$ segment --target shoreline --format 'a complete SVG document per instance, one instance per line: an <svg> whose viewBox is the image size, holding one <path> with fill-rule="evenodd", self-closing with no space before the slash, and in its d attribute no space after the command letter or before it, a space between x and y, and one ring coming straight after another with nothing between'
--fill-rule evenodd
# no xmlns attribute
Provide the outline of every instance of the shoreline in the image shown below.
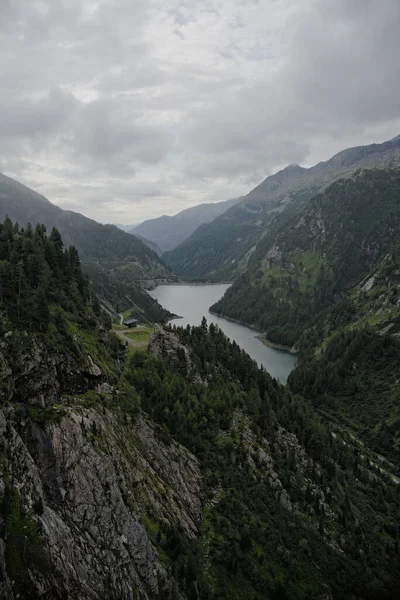
<svg viewBox="0 0 400 600"><path fill-rule="evenodd" d="M294 356L295 356L299 353L298 352L293 350L293 346L291 347L281 344L275 343L269 340L268 339L264 333L260 333L260 334L256 336L264 345L269 347L289 353Z"/></svg>
<svg viewBox="0 0 400 600"><path fill-rule="evenodd" d="M271 348L296 356L299 352L293 351L293 347L287 346L269 341L265 334L265 333L260 332L259 329L254 326L239 320L223 315L221 315L210 310L208 312L212 315L222 318L231 322L239 324L253 330L253 331L257 332L256 338L264 345Z"/></svg>
<svg viewBox="0 0 400 600"><path fill-rule="evenodd" d="M293 350L294 347L287 346L270 341L266 336L266 334L262 332L255 326L231 317L219 314L209 309L208 314L225 320L234 323L241 325L255 332L255 338L259 340L263 345L271 348L291 355L295 356L299 353ZM174 283L162 284L160 285L168 285L172 286L183 285L197 286L212 285L222 285L219 283L179 282L172 282ZM177 315L167 320L170 324L172 320L185 318L181 316Z"/></svg>
<svg viewBox="0 0 400 600"><path fill-rule="evenodd" d="M254 336L258 338L258 336L262 334L259 329L254 326L239 320L223 315L214 312L210 310L208 310L209 314L226 320L246 327L256 332L257 332L258 335Z"/></svg>

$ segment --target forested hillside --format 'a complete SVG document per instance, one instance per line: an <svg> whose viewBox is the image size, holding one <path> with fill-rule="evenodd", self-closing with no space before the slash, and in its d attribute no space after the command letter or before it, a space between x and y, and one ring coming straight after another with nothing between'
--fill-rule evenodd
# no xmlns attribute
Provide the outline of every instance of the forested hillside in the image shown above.
<svg viewBox="0 0 400 600"><path fill-rule="evenodd" d="M344 298L354 286L367 276L389 253L396 264L398 259L400 224L400 171L386 171L372 170L357 173L350 179L341 180L328 188L326 192L316 197L299 216L294 218L275 236L265 238L258 246L252 257L248 273L229 289L224 297L212 308L217 312L256 325L266 332L269 339L292 346L312 322L318 312Z"/></svg>
<svg viewBox="0 0 400 600"><path fill-rule="evenodd" d="M39 224L33 229L31 225L24 229L7 218L0 226L0 302L6 309L6 317L15 326L36 331L47 331L51 317L50 308L54 302L72 313L78 314L80 310L84 310L90 296L89 283L82 273L79 256L75 247L64 248L63 242L57 229L53 228L49 236L44 225ZM92 303L98 307L98 300L93 296Z"/></svg>
<svg viewBox="0 0 400 600"><path fill-rule="evenodd" d="M389 465L342 430L317 417L307 399L295 395L274 380L216 327L203 321L200 327L156 329L150 341L149 353L133 352L119 344L79 268L79 257L73 248L66 249L56 229L47 236L43 226L23 231L8 220L0 228L0 258L4 272L2 306L0 442L0 598L38 598L44 593L50 598L78 597L82 600L126 599L239 600L311 599L390 600L396 597L400 562L397 519L400 506L400 490Z"/></svg>
<svg viewBox="0 0 400 600"><path fill-rule="evenodd" d="M150 249L140 240L134 236L124 232L112 225L102 225L80 214L69 211L65 211L50 203L47 199L19 183L0 174L0 220L8 216L23 227L30 223L34 228L38 222L44 225L50 231L54 226L59 229L66 244L75 246L79 251L84 269L90 271L93 286L101 297L115 305L120 311L132 307L134 297L139 302L137 310L146 314L149 307L162 320L168 314L149 296L140 289L140 280L171 276L171 272L160 260L156 253Z"/></svg>
<svg viewBox="0 0 400 600"><path fill-rule="evenodd" d="M399 288L400 258L400 170L370 170L355 174L352 178L336 182L322 194L314 198L306 209L289 223L272 240L264 239L254 254L249 272L234 284L211 310L259 326L269 340L291 346L295 344L301 352L298 366L289 379L294 390L312 398L314 405L337 422L349 427L367 443L391 459L398 460L400 411L398 400L397 382L400 376L399 360L400 344L398 337L400 318Z"/></svg>
<svg viewBox="0 0 400 600"><path fill-rule="evenodd" d="M231 281L241 275L247 268L248 262L260 240L273 235L294 215L300 212L313 196L323 191L333 182L341 178L350 176L358 169L378 167L385 168L395 168L400 166L400 137L384 143L347 149L328 160L308 169L303 168L298 165L291 165L268 178L243 198L240 203L231 208L211 223L196 230L192 236L172 251L165 254L164 258L177 275L190 279L203 279L215 281Z"/></svg>

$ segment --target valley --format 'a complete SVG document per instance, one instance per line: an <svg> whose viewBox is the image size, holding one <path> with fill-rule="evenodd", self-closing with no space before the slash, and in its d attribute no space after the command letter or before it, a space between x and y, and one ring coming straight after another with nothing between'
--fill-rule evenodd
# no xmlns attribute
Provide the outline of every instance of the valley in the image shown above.
<svg viewBox="0 0 400 600"><path fill-rule="evenodd" d="M400 562L398 518L400 507L400 411L399 406L400 324L400 170L374 168L347 173L306 200L302 195L269 220L236 272L213 247L209 250L221 266L204 274L188 245L184 254L192 279L216 280L214 284L184 282L152 249L132 235L61 210L26 188L3 178L0 209L26 219L27 206L33 221L43 216L46 224L19 224L6 217L0 225L0 599L76 597L83 600L232 600L337 600L395 600ZM303 169L291 167L277 178L281 185L305 176ZM225 242L236 252L246 247L232 244L228 218ZM122 324L128 317L135 320L131 330ZM233 284L217 283L225 277L233 277ZM389 156L385 145L378 156Z"/></svg>
<svg viewBox="0 0 400 600"><path fill-rule="evenodd" d="M400 600L400 1L324 0L176 0L0 1L0 600Z"/></svg>
<svg viewBox="0 0 400 600"><path fill-rule="evenodd" d="M78 249L85 272L89 276L93 291L98 295L106 309L113 314L135 306L136 317L163 321L170 315L162 311L160 306L146 293L139 281L146 280L148 286L154 278L168 280L172 275L170 270L153 250L144 244L142 240L111 225L103 225L76 212L61 209L39 194L16 181L0 173L0 220L8 217L17 222L23 227L29 226L35 228L38 223L43 224L50 232L53 227L58 228L67 245L73 245Z"/></svg>

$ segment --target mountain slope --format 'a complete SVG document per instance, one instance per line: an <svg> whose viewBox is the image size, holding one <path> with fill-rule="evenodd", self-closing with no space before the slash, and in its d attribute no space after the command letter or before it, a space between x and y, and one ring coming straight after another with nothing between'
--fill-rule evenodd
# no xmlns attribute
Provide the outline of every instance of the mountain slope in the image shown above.
<svg viewBox="0 0 400 600"><path fill-rule="evenodd" d="M309 326L318 312L346 295L363 278L390 252L396 254L400 231L400 170L367 170L333 184L323 193L315 197L298 217L294 217L273 238L266 237L261 241L253 255L248 273L236 282L213 308L216 312L251 323L262 329L272 341L293 344L300 338L303 330Z"/></svg>
<svg viewBox="0 0 400 600"><path fill-rule="evenodd" d="M154 242L135 232L130 232L143 242L143 243L155 252L158 256L162 256L162 251L158 244Z"/></svg>
<svg viewBox="0 0 400 600"><path fill-rule="evenodd" d="M138 291L140 279L167 278L172 275L170 271L160 260L156 253L147 247L141 240L130 234L123 232L113 225L102 225L78 213L63 210L49 202L47 199L12 179L0 174L0 219L4 219L6 215L23 226L30 222L34 226L39 222L44 224L49 231L52 227L57 227L67 245L73 245L79 250L82 262L91 275L96 290L107 300L115 304L117 300L119 311L131 307L131 293L141 297L139 308L146 311L149 306L157 307L153 300L144 292ZM116 295L113 282L121 287ZM158 305L158 312L161 319L163 314Z"/></svg>
<svg viewBox="0 0 400 600"><path fill-rule="evenodd" d="M0 598L7 600L47 598L58 600L69 597L90 600L106 598L152 598L165 581L165 570L146 530L145 507L160 497L157 505L158 515L192 536L199 520L201 476L197 459L179 444L162 444L151 421L138 415L138 397L127 382L117 389L126 352L110 331L111 321L88 292L76 250L66 249L56 229L48 237L43 226L22 231L8 219L0 227L1 299L0 333L1 337L0 364ZM176 504L176 496L186 503L186 509Z"/></svg>
<svg viewBox="0 0 400 600"><path fill-rule="evenodd" d="M173 216L162 216L158 218L148 220L134 227L130 232L136 235L139 234L147 239L156 243L160 248L162 252L171 250L188 238L200 225L210 222L240 201L240 197L222 202L203 204L184 210Z"/></svg>
<svg viewBox="0 0 400 600"><path fill-rule="evenodd" d="M127 225L119 223L114 223L115 227L116 226L123 231L128 232L130 232L135 226L136 228L136 224L127 224Z"/></svg>
<svg viewBox="0 0 400 600"><path fill-rule="evenodd" d="M267 235L271 235L294 214L298 213L314 195L322 191L335 180L349 176L360 168L370 168L374 167L393 168L400 166L400 137L387 142L344 150L325 162L320 163L309 169L305 169L297 165L292 165L269 177L246 196L236 205L209 224L203 226L177 248L165 254L165 259L177 275L188 278L200 278L212 280L232 280L241 274L246 268L248 260L260 240Z"/></svg>
<svg viewBox="0 0 400 600"><path fill-rule="evenodd" d="M89 293L75 248L66 249L56 228L48 236L43 225L22 230L8 219L0 227L1 308L0 323L0 598L7 600L27 599L132 600L233 600L296 599L393 600L398 590L399 551L398 538L399 487L391 466L347 434L318 417L309 402L276 382L213 324L178 329L155 327L146 355L121 344L110 329L110 320Z"/></svg>
<svg viewBox="0 0 400 600"><path fill-rule="evenodd" d="M151 338L148 355L136 354L129 358L126 351L101 334L101 327L88 307L85 315L94 319L91 331L98 355L110 368L106 379L95 363L90 377L78 367L47 373L37 352L29 364L24 358L23 345L32 340L14 323L2 347L2 397L9 400L0 412L0 594L8 600L45 596L59 600L68 597L84 600L127 599L235 600L294 599L392 600L397 594L399 560L397 522L400 501L396 485L371 452L360 448L350 437L326 424L313 413L309 403L278 384L214 326L156 330ZM66 310L64 317L74 323L73 347L64 346L63 354L78 351L89 333L84 321L79 325ZM6 394L5 388L14 375L25 382L22 394ZM46 335L37 337L49 356L57 356ZM90 388L78 388L76 382L86 380ZM33 367L37 377L25 377ZM48 393L49 382L55 394Z"/></svg>
<svg viewBox="0 0 400 600"><path fill-rule="evenodd" d="M400 406L398 400L398 383L400 376L400 275L400 170L366 170L334 183L323 193L315 197L299 216L293 218L272 240L264 239L255 252L247 274L239 278L212 310L217 313L255 325L264 331L267 339L278 343L297 346L300 352L297 368L288 379L293 390L312 399L314 406L390 459L397 462L400 456Z"/></svg>

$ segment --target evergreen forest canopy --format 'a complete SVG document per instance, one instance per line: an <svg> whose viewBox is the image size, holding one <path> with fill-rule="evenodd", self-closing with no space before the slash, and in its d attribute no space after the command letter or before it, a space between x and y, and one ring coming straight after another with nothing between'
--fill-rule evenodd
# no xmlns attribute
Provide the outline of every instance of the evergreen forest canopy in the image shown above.
<svg viewBox="0 0 400 600"><path fill-rule="evenodd" d="M299 216L295 217L274 236L266 237L255 250L247 274L237 281L211 310L254 325L265 331L269 340L291 346L295 344L300 351L298 366L288 379L292 389L312 398L315 407L359 436L376 450L397 462L400 455L400 408L398 400L397 382L400 375L400 342L398 338L400 327L399 279L400 265L400 170L371 170L356 173L352 178L336 182L323 193L315 197Z"/></svg>
<svg viewBox="0 0 400 600"><path fill-rule="evenodd" d="M392 466L346 432L315 412L309 399L319 398L320 373L294 372L292 384L294 392L276 382L235 343L231 343L217 327L204 321L199 327L167 328L155 334L148 354L130 352L108 332L111 320L102 312L81 269L75 248L65 248L56 228L48 234L43 226L21 229L7 218L0 228L3 383L0 396L6 427L0 427L0 479L5 482L0 501L0 536L5 549L5 570L13 582L13 592L27 598L38 598L36 582L44 584L50 597L60 598L71 592L65 579L55 570L46 528L49 511L59 519L73 497L76 481L69 481L70 457L56 478L49 467L56 457L50 453L44 462L45 484L39 495L36 478L19 467L23 441L29 449L28 470L36 468L45 449L51 448L51 432L70 415L85 439L84 456L96 455L95 471L108 460L116 458L142 418L154 428L159 444L174 457L179 443L195 455L202 473L201 522L195 535L188 535L175 513L161 514L163 494L156 488L155 501L139 504L139 481L129 490L127 476L118 476L126 508L143 524L163 568L155 589L147 589L148 598L204 600L319 599L323 596L353 600L391 600L396 597L400 564L398 514L400 507L400 490ZM90 409L99 417L106 415L117 431L100 430L87 416ZM99 503L107 507L116 491L109 484L97 491ZM101 597L119 598L114 582L108 578ZM147 490L154 485L155 470L148 469L141 474ZM132 585L132 598L144 597L144 583ZM66 487L66 504L57 496L59 476ZM74 521L74 534L80 541L88 533ZM107 556L110 531L106 531L102 544L103 560ZM326 352L327 360L339 360L342 353ZM87 354L102 370L89 370ZM57 385L49 389L48 375L53 372ZM151 349L158 339L161 350L157 357ZM98 585L107 572L93 573ZM101 523L96 522L90 536L102 530ZM185 505L186 495L175 497L179 505ZM99 391L99 377L110 386ZM25 547L14 541L24 534ZM26 362L27 348L34 368ZM124 559L135 562L135 554ZM132 469L141 469L139 460ZM82 589L76 580L74 589Z"/></svg>
<svg viewBox="0 0 400 600"><path fill-rule="evenodd" d="M184 354L178 352L172 367L170 360L135 355L127 371L128 380L139 395L141 407L160 425L162 440L174 438L186 446L200 459L205 478L206 502L200 538L189 543L176 531L169 530L152 514L154 538L167 554L177 574L179 585L188 586L190 598L312 599L331 594L335 598L395 598L399 569L398 532L396 515L400 501L400 489L361 446L343 431L336 429L318 417L307 400L290 392L274 380L234 343L230 343L218 327L204 321L200 327L173 328L172 332L191 350L192 364L188 372ZM194 374L199 374L201 379L192 384Z"/></svg>
<svg viewBox="0 0 400 600"><path fill-rule="evenodd" d="M0 225L0 304L6 308L6 315L13 325L22 329L46 331L51 317L51 305L55 303L67 311L76 314L83 310L90 297L89 281L82 273L79 255L74 245L65 249L59 231L54 227L48 236L45 226L38 224L34 229L30 224L24 229L7 218ZM93 295L91 299L96 313L100 310L97 298Z"/></svg>
<svg viewBox="0 0 400 600"><path fill-rule="evenodd" d="M99 298L107 304L109 310L119 313L131 308L133 316L144 321L165 320L171 315L142 289L142 282L156 278L170 278L173 274L160 259L155 252L135 236L125 232L112 225L103 225L78 213L63 210L32 190L13 180L0 174L0 220L7 216L25 228L29 222L35 225L40 222L50 231L54 226L59 230L67 246L75 246L79 252L84 271L89 273L93 287Z"/></svg>

